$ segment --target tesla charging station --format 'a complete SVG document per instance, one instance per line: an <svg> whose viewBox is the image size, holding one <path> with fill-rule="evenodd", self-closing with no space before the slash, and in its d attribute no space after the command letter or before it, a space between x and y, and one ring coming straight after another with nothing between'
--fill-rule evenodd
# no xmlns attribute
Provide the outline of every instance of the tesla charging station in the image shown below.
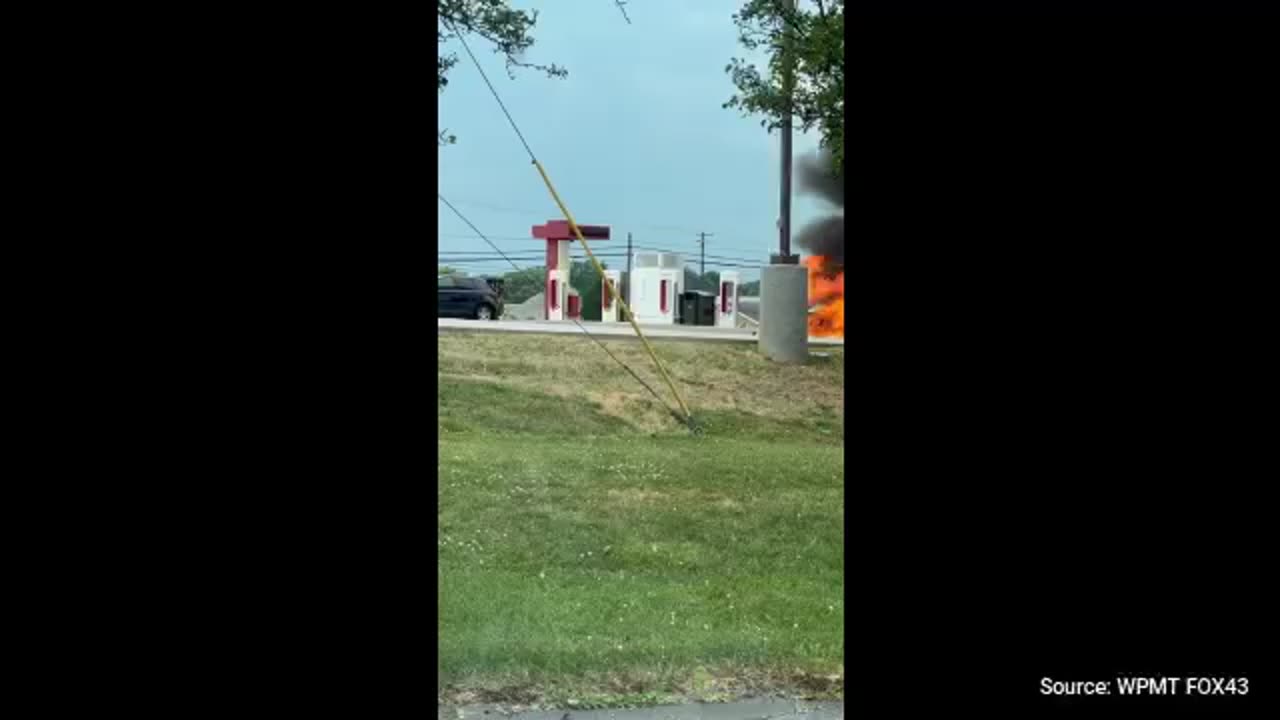
<svg viewBox="0 0 1280 720"><path fill-rule="evenodd" d="M735 328L737 323L738 301L740 281L740 274L736 271L723 271L720 275L720 285L717 303L716 326L721 327Z"/></svg>
<svg viewBox="0 0 1280 720"><path fill-rule="evenodd" d="M532 237L546 240L546 277L544 283L544 305L543 320L563 320L580 312L580 308L570 306L570 275L571 263L569 245L577 239L566 220L550 220L544 225L532 226ZM609 226L591 226L578 224L583 236L587 240L608 240L610 236ZM577 303L576 297L573 304Z"/></svg>
<svg viewBox="0 0 1280 720"><path fill-rule="evenodd" d="M638 323L655 324L674 324L684 276L684 261L682 255L671 253L635 253L633 260L633 268L628 302Z"/></svg>
<svg viewBox="0 0 1280 720"><path fill-rule="evenodd" d="M622 322L626 320L623 313L622 306L614 300L608 288L602 285L601 290L601 322ZM621 298L621 287L620 283L621 273L617 270L605 270L606 281L619 291Z"/></svg>

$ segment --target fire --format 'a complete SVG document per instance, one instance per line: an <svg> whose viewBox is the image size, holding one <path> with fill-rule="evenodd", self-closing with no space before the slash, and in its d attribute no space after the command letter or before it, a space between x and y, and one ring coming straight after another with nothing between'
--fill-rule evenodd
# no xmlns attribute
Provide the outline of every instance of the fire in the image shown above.
<svg viewBox="0 0 1280 720"><path fill-rule="evenodd" d="M821 256L809 256L802 261L809 270L808 283L808 301L810 309L808 320L810 336L823 337L844 337L844 275L843 268L828 267L828 258Z"/></svg>

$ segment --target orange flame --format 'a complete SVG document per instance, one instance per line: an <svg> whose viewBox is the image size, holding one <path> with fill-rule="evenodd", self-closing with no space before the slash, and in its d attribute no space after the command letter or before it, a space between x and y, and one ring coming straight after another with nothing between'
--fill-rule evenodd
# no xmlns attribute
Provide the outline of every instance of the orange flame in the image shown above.
<svg viewBox="0 0 1280 720"><path fill-rule="evenodd" d="M809 270L808 281L808 301L810 309L808 320L808 331L810 336L819 337L844 337L844 269L827 268L828 260L825 256L809 256L802 261Z"/></svg>

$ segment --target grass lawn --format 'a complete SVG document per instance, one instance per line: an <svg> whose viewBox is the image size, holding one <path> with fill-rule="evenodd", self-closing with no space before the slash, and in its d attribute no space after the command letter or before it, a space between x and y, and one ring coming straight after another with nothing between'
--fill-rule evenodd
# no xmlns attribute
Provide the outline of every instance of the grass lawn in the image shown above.
<svg viewBox="0 0 1280 720"><path fill-rule="evenodd" d="M762 692L838 698L843 674L843 370L839 355L799 368L772 365L747 346L657 343L706 433L694 438L666 414L639 385L588 341L577 337L441 334L439 341L438 573L440 701L595 706L720 699ZM635 341L609 341L610 348L657 388L662 388Z"/></svg>

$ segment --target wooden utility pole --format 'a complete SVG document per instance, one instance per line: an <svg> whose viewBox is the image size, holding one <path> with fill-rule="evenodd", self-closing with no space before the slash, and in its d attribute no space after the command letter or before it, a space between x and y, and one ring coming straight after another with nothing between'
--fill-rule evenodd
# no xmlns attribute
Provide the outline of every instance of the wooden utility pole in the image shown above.
<svg viewBox="0 0 1280 720"><path fill-rule="evenodd" d="M706 238L710 236L714 236L714 233L699 232L699 242L701 247L700 268L700 276L705 275L705 246Z"/></svg>
<svg viewBox="0 0 1280 720"><path fill-rule="evenodd" d="M629 293L630 285L630 278L632 271L632 236L629 231L627 234L627 255L626 259L627 265L626 275L623 279L622 288L622 293L625 303L630 307L631 301L631 297Z"/></svg>

